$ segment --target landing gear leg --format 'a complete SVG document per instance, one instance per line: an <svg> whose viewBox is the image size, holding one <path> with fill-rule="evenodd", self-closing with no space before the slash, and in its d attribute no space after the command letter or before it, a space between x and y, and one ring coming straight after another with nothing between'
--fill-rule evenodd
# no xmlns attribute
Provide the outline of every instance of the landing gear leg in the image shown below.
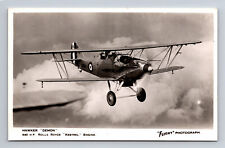
<svg viewBox="0 0 225 148"><path fill-rule="evenodd" d="M109 81L107 81L110 92L111 90L111 86Z"/></svg>

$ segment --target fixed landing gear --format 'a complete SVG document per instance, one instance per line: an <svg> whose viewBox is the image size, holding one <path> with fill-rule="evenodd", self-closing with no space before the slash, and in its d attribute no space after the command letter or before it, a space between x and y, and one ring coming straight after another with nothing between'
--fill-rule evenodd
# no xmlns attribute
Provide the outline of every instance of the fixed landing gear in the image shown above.
<svg viewBox="0 0 225 148"><path fill-rule="evenodd" d="M114 92L113 91L109 91L107 94L107 101L110 106L114 106L116 103L116 96Z"/></svg>
<svg viewBox="0 0 225 148"><path fill-rule="evenodd" d="M140 87L138 87L137 90L136 95L137 99L141 102L144 102L146 98L146 93L144 89Z"/></svg>
<svg viewBox="0 0 225 148"><path fill-rule="evenodd" d="M111 86L109 80L108 82L109 92L108 92L106 97L107 101L107 102L110 106L114 106L116 103L117 98L115 93L116 92L119 91L124 83L124 82L119 83L116 85L115 92L114 91L111 90ZM144 89L145 88L140 87L136 87L136 83L135 82L133 88L131 85L129 88L136 93L136 96L139 102L144 102L146 98L146 93Z"/></svg>
<svg viewBox="0 0 225 148"><path fill-rule="evenodd" d="M109 92L107 94L107 101L110 106L114 106L116 103L116 96L115 92L119 91L124 83L125 82L121 82L118 86L118 82L115 89L115 91L114 93L111 89L111 85L109 81L106 82L108 82Z"/></svg>

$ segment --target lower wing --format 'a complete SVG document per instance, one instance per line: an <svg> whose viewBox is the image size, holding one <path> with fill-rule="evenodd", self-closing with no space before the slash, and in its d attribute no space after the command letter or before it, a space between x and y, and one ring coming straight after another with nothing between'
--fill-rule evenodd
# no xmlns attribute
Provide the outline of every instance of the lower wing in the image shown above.
<svg viewBox="0 0 225 148"><path fill-rule="evenodd" d="M170 67L155 69L151 70L153 71L145 72L150 75L162 73L172 71L172 72L176 70L179 70L185 68L182 66L170 66ZM115 80L120 80L124 78L122 77L124 77L130 73L135 73L136 71L140 71L140 69L138 68L134 69L133 69L126 71L121 75L117 76L117 79Z"/></svg>
<svg viewBox="0 0 225 148"><path fill-rule="evenodd" d="M137 68L135 69L130 70L132 71L126 71L126 73L117 77L117 79L113 78L54 78L46 79L42 79L36 80L43 83L44 82L83 82L87 81L85 82L92 81L117 81L123 77L123 76L129 74L127 73L135 72L135 71L140 69ZM161 73L172 71L172 72L176 70L179 70L185 68L182 66L173 66L169 67L163 68L153 70L147 73L151 75Z"/></svg>
<svg viewBox="0 0 225 148"><path fill-rule="evenodd" d="M172 66L170 67L162 68L153 70L150 72L148 73L151 75L161 73L172 71L172 72L176 70L179 70L185 68L182 66Z"/></svg>
<svg viewBox="0 0 225 148"><path fill-rule="evenodd" d="M43 82L78 82L93 81L115 81L118 79L110 78L52 78L48 79L40 79L36 81Z"/></svg>

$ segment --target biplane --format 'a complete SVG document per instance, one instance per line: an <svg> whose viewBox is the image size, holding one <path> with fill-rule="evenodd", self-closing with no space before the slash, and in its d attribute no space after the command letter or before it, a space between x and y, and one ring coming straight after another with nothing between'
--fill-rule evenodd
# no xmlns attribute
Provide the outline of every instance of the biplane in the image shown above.
<svg viewBox="0 0 225 148"><path fill-rule="evenodd" d="M73 42L71 45L71 49L40 51L24 52L20 54L27 55L48 54L52 55L58 71L60 78L40 79L36 81L42 82L42 89L44 82L74 82L97 81L106 81L108 85L109 90L106 97L107 101L110 106L114 106L117 100L116 93L123 87L127 87L132 90L137 98L140 102L144 102L146 98L146 93L145 89L141 87L137 87L137 80L141 79L145 74L152 75L167 72L172 72L185 68L182 66L171 66L177 56L177 55L181 54L181 49L185 46L189 45L193 45L201 43L201 41L197 41L193 42L176 43L168 44L156 44L140 46L129 46L114 48L107 48L85 49L80 49L77 43ZM98 77L94 78L72 78L69 76L67 68L65 62L69 62L75 66L77 66L80 72L85 71L94 75ZM159 52L147 60L142 57L144 50L150 50L152 49L160 49ZM86 57L83 53L95 53L90 56ZM116 84L114 89L110 86L113 81ZM161 59L157 59L157 57L161 57Z"/></svg>

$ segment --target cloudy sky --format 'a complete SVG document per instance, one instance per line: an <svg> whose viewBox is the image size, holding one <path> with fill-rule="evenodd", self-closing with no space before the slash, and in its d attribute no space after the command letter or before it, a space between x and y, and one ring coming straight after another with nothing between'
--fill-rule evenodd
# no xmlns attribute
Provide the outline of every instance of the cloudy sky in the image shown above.
<svg viewBox="0 0 225 148"><path fill-rule="evenodd" d="M112 42L117 38L126 37L124 38L129 38L133 41L129 44L154 41L158 43L165 43L189 41L199 40L204 41L213 41L213 17L209 14L156 14L158 13L150 14L147 13L143 14L120 14L116 13L110 14L94 14L96 13L82 14L77 14L15 14L14 19L14 63L19 63L14 68L14 77L25 68L29 68L38 63L43 61L42 57L37 58L29 57L25 58L19 54L23 51L50 49L68 49L73 41L78 41L80 48L91 48L93 44L102 44L108 42ZM122 41L117 41L117 46L120 46Z"/></svg>
<svg viewBox="0 0 225 148"><path fill-rule="evenodd" d="M163 13L100 13L94 13L46 14L19 13L14 15L14 98L23 101L16 101L25 106L23 99L33 99L31 93L41 92L40 98L40 102L34 101L36 104L47 103L50 97L58 101L68 98L69 93L74 100L77 92L72 95L71 91L79 90L86 94L83 100L75 103L67 107L51 109L46 111L16 113L14 116L17 122L16 126L35 126L40 125L47 126L69 126L76 125L87 127L105 127L109 126L124 127L168 127L176 125L183 128L200 126L203 127L212 127L213 91L213 18L213 14L192 14L187 13L183 14ZM185 47L181 56L176 60L176 64L182 65L186 68L174 74L163 74L151 77L146 76L138 83L145 88L147 93L147 100L143 103L138 102L135 98L129 99L122 99L118 101L115 107L109 107L106 102L105 96L108 90L107 85L101 82L88 83L56 84L47 84L44 90L40 88L40 84L34 80L46 77L58 77L56 68L53 62L51 62L51 56L23 56L19 54L25 51L46 50L69 49L71 42L77 41L81 49L90 48L120 46L151 43L171 43L175 42L180 43L187 41L204 41L199 45ZM86 73L80 73L71 65L67 64L70 74L74 77L83 77L90 75ZM27 116L34 113L32 123L24 122L21 123L19 119ZM59 117L63 120L57 124L58 119L57 112L68 112L66 117ZM65 94L65 98L61 95L53 97L55 90L59 90ZM45 123L46 120L39 120L38 116L47 118L49 122ZM130 93L125 88L120 94ZM27 81L27 88L24 88L21 84ZM87 89L91 91L87 93ZM46 95L42 94L46 91Z"/></svg>

